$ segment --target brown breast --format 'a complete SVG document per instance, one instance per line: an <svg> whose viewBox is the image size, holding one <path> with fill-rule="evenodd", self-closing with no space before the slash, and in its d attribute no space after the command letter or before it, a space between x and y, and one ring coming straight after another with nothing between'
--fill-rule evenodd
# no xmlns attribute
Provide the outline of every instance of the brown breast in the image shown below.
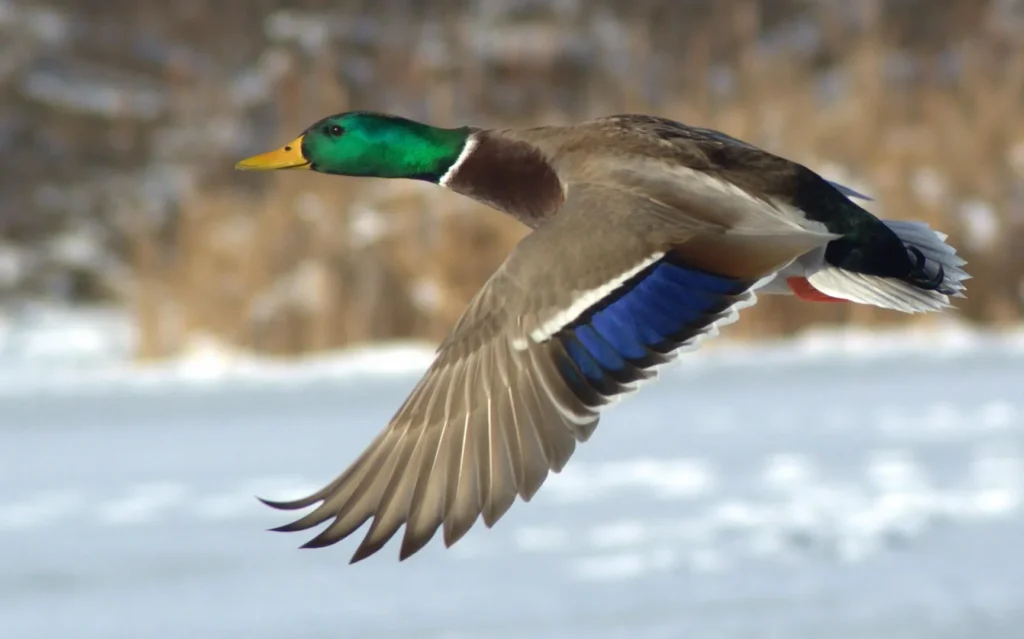
<svg viewBox="0 0 1024 639"><path fill-rule="evenodd" d="M555 171L537 147L527 142L509 139L484 131L475 134L476 146L459 167L448 184L452 190L514 216L529 227L536 228L546 219L555 214L564 200L562 185Z"/></svg>

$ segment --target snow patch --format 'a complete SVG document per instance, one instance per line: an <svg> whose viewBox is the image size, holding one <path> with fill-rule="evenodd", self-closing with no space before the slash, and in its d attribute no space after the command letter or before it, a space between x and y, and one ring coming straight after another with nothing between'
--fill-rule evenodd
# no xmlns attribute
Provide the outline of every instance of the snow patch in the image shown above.
<svg viewBox="0 0 1024 639"><path fill-rule="evenodd" d="M590 545L596 548L610 548L626 546L642 545L649 537L647 526L642 522L635 520L624 520L596 526L589 531L588 538Z"/></svg>
<svg viewBox="0 0 1024 639"><path fill-rule="evenodd" d="M671 499L694 499L714 492L716 488L716 475L706 460L692 458L666 459L639 458L630 460L593 464L575 462L550 480L546 489L552 498L565 502L591 501L602 497L608 493L623 490L649 490L658 498Z"/></svg>
<svg viewBox="0 0 1024 639"><path fill-rule="evenodd" d="M546 553L562 551L570 547L570 536L569 531L561 527L549 526L527 526L516 529L513 533L514 544L519 550L528 553Z"/></svg>
<svg viewBox="0 0 1024 639"><path fill-rule="evenodd" d="M186 486L172 482L160 482L136 486L129 491L128 495L122 498L105 502L98 505L97 516L102 523L113 526L143 524L152 522L159 518L163 512L184 503L187 492Z"/></svg>
<svg viewBox="0 0 1024 639"><path fill-rule="evenodd" d="M30 496L23 501L19 501L9 504L0 504L0 531L33 528L49 525L79 511L85 507L85 502L83 496L79 491L73 489L41 492Z"/></svg>

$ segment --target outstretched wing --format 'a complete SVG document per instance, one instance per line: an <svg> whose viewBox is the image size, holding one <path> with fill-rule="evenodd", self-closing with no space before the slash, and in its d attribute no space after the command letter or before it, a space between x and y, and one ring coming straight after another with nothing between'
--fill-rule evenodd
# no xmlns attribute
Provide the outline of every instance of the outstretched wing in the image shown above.
<svg viewBox="0 0 1024 639"><path fill-rule="evenodd" d="M456 543L480 517L491 527L519 497L529 501L552 471L560 471L576 448L594 432L601 408L655 374L656 368L736 316L738 308L754 303L753 287L776 270L824 241L819 235L790 230L776 237L735 237L725 228L635 195L591 185L573 185L561 213L541 229L526 237L474 298L418 384L384 430L342 475L314 494L295 501L266 503L287 510L317 505L309 514L276 530L299 531L330 522L306 547L327 546L345 538L373 519L352 559L353 563L378 551L405 525L400 554L402 560L421 549L442 527L445 545Z"/></svg>

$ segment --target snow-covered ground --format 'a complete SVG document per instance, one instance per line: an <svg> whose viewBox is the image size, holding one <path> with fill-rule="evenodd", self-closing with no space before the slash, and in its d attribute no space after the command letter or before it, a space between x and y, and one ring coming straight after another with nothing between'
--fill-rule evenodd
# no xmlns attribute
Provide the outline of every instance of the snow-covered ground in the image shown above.
<svg viewBox="0 0 1024 639"><path fill-rule="evenodd" d="M416 344L368 348L286 364L230 355L206 343L181 361L138 369L123 361L131 341L117 315L97 313L74 320L56 313L0 325L0 637L16 639L338 638L489 639L802 637L855 638L1012 637L1024 626L1024 344L1020 331L996 336L950 327L925 332L820 334L755 346L728 345L702 350L607 413L593 441L580 448L564 473L552 477L531 504L517 504L492 531L479 526L450 551L436 540L421 554L399 565L393 546L359 565L346 565L356 542L314 552L295 549L310 535L265 532L290 518L259 505L252 496L285 497L318 487L341 470L385 423L432 356L430 347Z"/></svg>

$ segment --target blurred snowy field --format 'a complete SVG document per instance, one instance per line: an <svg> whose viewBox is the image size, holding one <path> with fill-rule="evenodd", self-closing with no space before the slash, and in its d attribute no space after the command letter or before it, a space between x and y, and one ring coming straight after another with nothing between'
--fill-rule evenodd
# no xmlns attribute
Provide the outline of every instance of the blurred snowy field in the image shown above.
<svg viewBox="0 0 1024 639"><path fill-rule="evenodd" d="M451 551L435 540L423 554L399 565L392 547L358 566L346 565L356 541L320 551L295 550L308 536L264 532L289 518L259 505L252 496L281 497L303 493L334 477L386 422L432 357L428 344L369 347L287 363L240 356L198 341L193 353L173 363L141 367L127 364L131 333L115 313L66 314L37 310L0 326L0 636L21 639L306 637L537 638L815 637L844 638L1016 637L1024 617L1024 333L978 333L952 325L926 331L821 333L753 346L727 344L699 351L608 413L593 440L580 448L564 473L552 477L531 504L517 504L492 531L479 525Z"/></svg>

